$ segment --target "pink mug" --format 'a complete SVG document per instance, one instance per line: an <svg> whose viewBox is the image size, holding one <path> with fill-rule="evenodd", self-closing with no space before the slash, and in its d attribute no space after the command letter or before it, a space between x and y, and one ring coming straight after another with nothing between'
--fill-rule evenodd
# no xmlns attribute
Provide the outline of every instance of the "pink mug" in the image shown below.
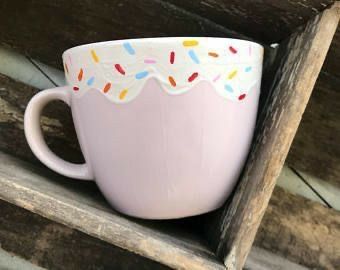
<svg viewBox="0 0 340 270"><path fill-rule="evenodd" d="M26 109L24 123L26 138L34 154L49 168L68 177L86 180L95 180L108 202L117 210L131 216L152 219L166 219L193 216L214 210L223 204L234 187L247 156L253 135L259 99L263 56L263 47L256 43L236 39L201 37L197 38L173 37L123 40L94 43L72 48L63 53L64 67L68 85L42 91L32 98ZM70 105L77 134L86 164L74 164L57 157L46 145L40 127L40 114L45 105L52 100L61 100Z"/></svg>

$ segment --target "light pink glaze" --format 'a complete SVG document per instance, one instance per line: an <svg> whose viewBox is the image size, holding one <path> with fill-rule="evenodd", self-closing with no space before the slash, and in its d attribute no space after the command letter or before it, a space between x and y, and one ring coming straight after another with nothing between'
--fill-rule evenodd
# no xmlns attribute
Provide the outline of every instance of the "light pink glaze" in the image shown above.
<svg viewBox="0 0 340 270"><path fill-rule="evenodd" d="M145 85L138 97L127 105L112 103L96 90L90 90L80 98L72 96L71 107L78 136L86 161L94 175L95 180L108 201L118 210L132 216L157 219L176 218L201 214L215 209L223 204L235 185L249 150L256 118L259 94L259 84L255 87L243 101L235 102L221 98L208 82L201 82L188 92L178 96L170 95L163 91L156 79L150 79Z"/></svg>

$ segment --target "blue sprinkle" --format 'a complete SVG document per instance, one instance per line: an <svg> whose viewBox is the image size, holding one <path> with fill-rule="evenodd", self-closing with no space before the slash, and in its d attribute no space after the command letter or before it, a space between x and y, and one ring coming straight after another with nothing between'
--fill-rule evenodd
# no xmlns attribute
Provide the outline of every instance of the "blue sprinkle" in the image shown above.
<svg viewBox="0 0 340 270"><path fill-rule="evenodd" d="M137 73L135 76L135 78L139 80L140 79L142 79L146 77L149 73L148 71L144 71Z"/></svg>
<svg viewBox="0 0 340 270"><path fill-rule="evenodd" d="M132 47L130 43L126 42L124 43L123 44L123 45L126 50L130 55L134 55L135 53L135 51Z"/></svg>
<svg viewBox="0 0 340 270"><path fill-rule="evenodd" d="M253 69L251 68L253 67L249 66L245 68L245 72L249 72Z"/></svg>
<svg viewBox="0 0 340 270"><path fill-rule="evenodd" d="M91 77L89 80L88 78L87 85L90 86L94 83L95 78L94 77Z"/></svg>
<svg viewBox="0 0 340 270"><path fill-rule="evenodd" d="M197 64L199 64L200 63L199 59L198 59L196 54L195 54L194 50L190 50L188 53L192 60Z"/></svg>
<svg viewBox="0 0 340 270"><path fill-rule="evenodd" d="M225 85L225 90L227 90L227 91L232 93L233 92L233 88L228 84Z"/></svg>

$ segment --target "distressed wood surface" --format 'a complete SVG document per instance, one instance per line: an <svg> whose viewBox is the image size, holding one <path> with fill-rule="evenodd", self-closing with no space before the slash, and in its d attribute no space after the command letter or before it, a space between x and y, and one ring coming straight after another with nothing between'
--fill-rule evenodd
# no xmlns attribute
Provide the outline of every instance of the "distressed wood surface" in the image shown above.
<svg viewBox="0 0 340 270"><path fill-rule="evenodd" d="M284 50L286 54L274 79L272 91L257 127L257 132L252 149L239 184L229 205L227 205L220 221L220 236L217 252L219 256L223 258L228 269L241 269L252 244L257 230L268 203L276 181L281 169L309 98L315 82L319 73L338 23L339 15L336 8L332 8L317 16L298 32L290 37L286 43L282 43L279 50Z"/></svg>
<svg viewBox="0 0 340 270"><path fill-rule="evenodd" d="M288 164L295 168L321 178L326 181L335 185L340 186L340 99L340 78L334 78L332 75L321 72L312 95L309 102L294 140L287 159Z"/></svg>
<svg viewBox="0 0 340 270"><path fill-rule="evenodd" d="M211 21L161 0L145 0L141 1L129 0L119 0L107 1L103 0L93 1L70 1L66 0L54 1L24 0L6 0L0 2L0 9L2 14L10 14L10 16L0 16L0 43L16 49L44 62L61 68L61 54L65 49L82 44L101 41L117 39L163 36L204 36L241 37L241 35L232 32L221 26L216 24Z"/></svg>
<svg viewBox="0 0 340 270"><path fill-rule="evenodd" d="M333 0L297 0L293 1L285 0L244 0L246 1L230 0L226 1L222 0L206 0L196 1L168 0L178 6L207 18L214 22L244 34L257 40L260 40L268 44L276 42L279 42L294 32L297 27L302 25L334 2Z"/></svg>
<svg viewBox="0 0 340 270"><path fill-rule="evenodd" d="M265 214L256 236L254 245L270 250L278 255L300 264L307 266L310 269L323 269L334 270L339 269L340 261L340 212L325 207L317 203L296 195L286 192L282 188L276 187L272 196Z"/></svg>
<svg viewBox="0 0 340 270"><path fill-rule="evenodd" d="M107 204L93 183L85 183L60 177L47 170L42 169L4 154L0 152L0 199L4 200L53 220L117 246L177 269L203 270L208 269L225 269L223 263L218 261L215 256L198 236L189 231L184 231L182 221L153 222L127 218L113 211Z"/></svg>
<svg viewBox="0 0 340 270"><path fill-rule="evenodd" d="M39 163L31 151L25 139L23 127L23 117L26 106L31 97L39 91L34 88L13 80L5 76L0 74L0 150L30 161L32 162ZM81 163L83 159L76 136L73 124L70 110L67 105L61 102L53 102L47 106L43 113L42 121L42 126L47 143L51 148L55 152L60 156L69 161Z"/></svg>
<svg viewBox="0 0 340 270"><path fill-rule="evenodd" d="M81 270L109 269L132 270L165 270L170 268L133 253L127 251L110 244L58 223L52 221L1 200L0 201L0 240L1 248L7 251L17 255L45 269L52 270L83 269Z"/></svg>
<svg viewBox="0 0 340 270"><path fill-rule="evenodd" d="M51 270L81 269L85 270L104 269L139 270L150 269L170 269L165 266L154 262L78 231L6 202L0 199L0 240L1 248L39 266ZM285 204L293 205L288 200L294 201L294 207L298 207L303 202L295 195L292 200L290 196L279 190L274 193L264 219L267 221L261 224L260 232L257 236L258 244L267 248L270 243L277 235L278 231L273 229L278 222L280 227L285 215ZM305 269L285 259L286 256L279 257L273 253L253 246L244 268L252 270L259 269L265 270L282 269L288 269L301 270ZM314 241L311 234L303 234L305 238L300 238L294 226L285 226L285 238L296 239L291 241L274 241L271 246L281 254L285 247L289 249L294 249L294 243L299 242L303 253L307 252L308 257L316 252L303 244L303 240ZM339 223L336 218L327 215L335 213L324 208L314 206L309 208L303 207L304 216L312 217L318 216L326 217L327 228L333 231L321 230L315 230L319 238L326 237L330 240L340 231L335 225ZM303 224L315 225L314 220L304 219ZM294 225L294 218L302 219L294 214L289 216ZM288 257L292 260L299 260L300 256ZM327 252L322 251L322 256L327 256ZM266 230L270 231L269 235L263 234ZM1 265L1 249L0 250L0 269ZM311 206L307 201L306 205ZM332 223L327 221L337 221ZM321 250L324 245L320 245Z"/></svg>

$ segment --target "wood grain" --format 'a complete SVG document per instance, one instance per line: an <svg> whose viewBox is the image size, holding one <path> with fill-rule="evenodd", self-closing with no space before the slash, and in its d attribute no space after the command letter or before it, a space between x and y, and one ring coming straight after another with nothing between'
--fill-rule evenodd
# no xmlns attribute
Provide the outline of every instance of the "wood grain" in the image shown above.
<svg viewBox="0 0 340 270"><path fill-rule="evenodd" d="M306 266L310 269L320 269L337 270L340 264L340 213L335 210L327 208L317 203L296 195L289 193L281 188L276 187L270 201L256 236L254 244L271 251L283 257L295 262Z"/></svg>
<svg viewBox="0 0 340 270"><path fill-rule="evenodd" d="M230 0L226 1L220 0L184 1L182 0L169 0L171 3L204 17L209 19L214 22L232 29L245 35L268 44L276 42L280 42L294 32L296 28L304 24L335 1L332 0L297 0L293 1L281 0L244 0L246 1Z"/></svg>
<svg viewBox="0 0 340 270"><path fill-rule="evenodd" d="M29 148L24 135L23 124L23 114L29 100L39 90L19 82L13 80L5 76L0 74L0 150L30 161L35 163L39 163ZM83 158L77 140L73 124L70 110L67 105L60 102L53 102L46 107L43 113L42 121L42 127L47 143L52 150L65 159L74 162L79 163L83 162Z"/></svg>
<svg viewBox="0 0 340 270"><path fill-rule="evenodd" d="M317 16L298 32L294 34L284 43L279 46L286 54L274 79L272 91L257 127L257 134L249 157L239 184L230 204L226 206L220 222L220 238L217 253L223 258L228 269L241 269L248 253L263 215L267 206L277 178L280 172L307 103L331 42L339 20L339 15L336 8L332 8Z"/></svg>
<svg viewBox="0 0 340 270"><path fill-rule="evenodd" d="M340 122L339 118L340 112L340 90L339 92L340 79L335 78L329 74L321 72L312 95L309 102L294 140L287 159L288 164L297 169L319 177L325 181L329 182L340 187Z"/></svg>
<svg viewBox="0 0 340 270"><path fill-rule="evenodd" d="M92 182L86 183L68 179L58 176L48 170L44 170L4 154L0 153L0 199L4 200L55 221L122 248L177 269L203 270L208 269L225 269L223 263L218 260L197 235L193 235L191 231L183 232L183 224L174 221L162 222L156 222L144 221L125 217L117 213L110 208Z"/></svg>
<svg viewBox="0 0 340 270"><path fill-rule="evenodd" d="M242 36L195 14L186 11L164 1L156 0L145 0L141 1L129 0L119 0L107 1L103 0L93 1L84 1L80 0L70 1L66 0L54 1L24 0L0 1L0 9L2 14L10 14L10 16L0 16L0 42L5 45L11 47L42 61L62 69L61 60L61 53L68 48L82 44L115 39L167 36L209 36L238 37Z"/></svg>
<svg viewBox="0 0 340 270"><path fill-rule="evenodd" d="M85 270L103 269L140 270L165 270L170 268L105 242L63 225L47 219L26 210L0 200L0 240L1 248L11 253L13 253L45 269L54 270L80 269Z"/></svg>

